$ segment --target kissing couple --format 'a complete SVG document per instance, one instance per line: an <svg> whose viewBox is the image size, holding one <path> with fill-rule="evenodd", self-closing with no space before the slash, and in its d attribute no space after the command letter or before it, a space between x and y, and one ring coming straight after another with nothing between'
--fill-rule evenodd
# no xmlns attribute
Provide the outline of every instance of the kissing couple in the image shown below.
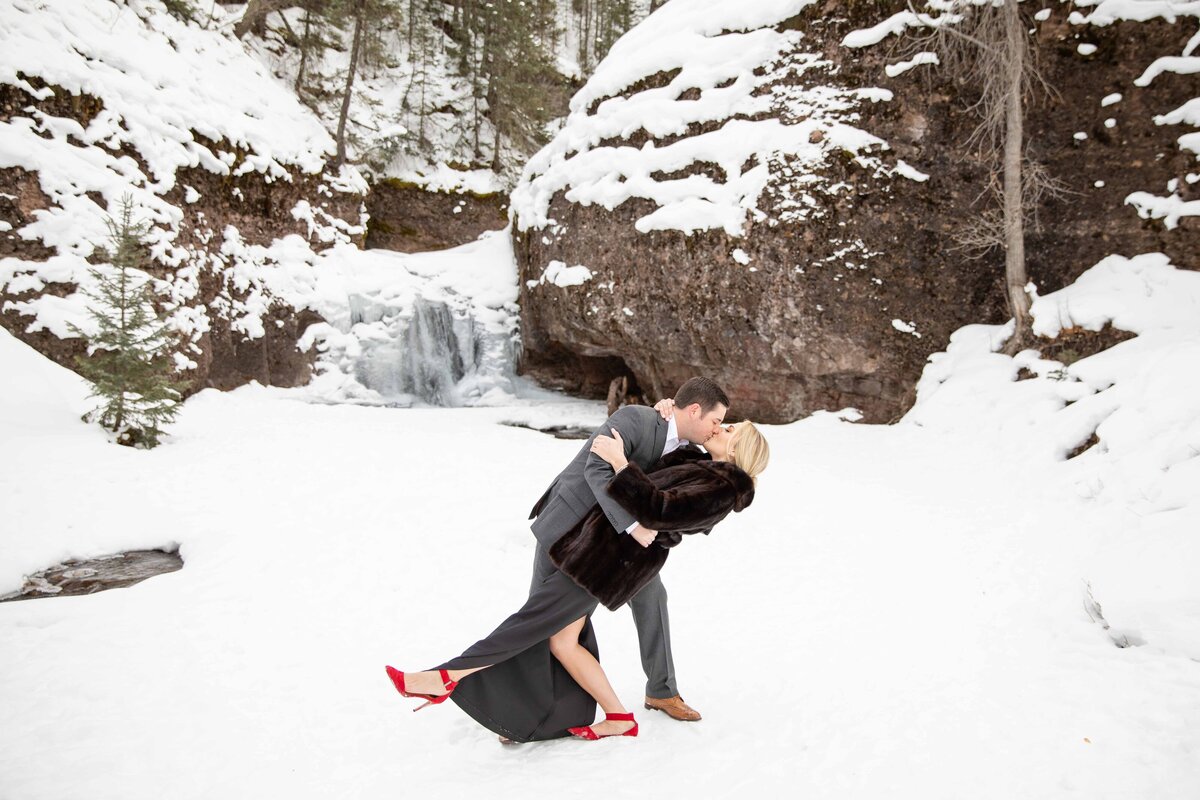
<svg viewBox="0 0 1200 800"><path fill-rule="evenodd" d="M714 381L698 376L685 382L673 398L654 406L623 406L599 427L532 508L532 529L537 542L530 591L526 603L488 635L457 657L431 670L405 673L388 666L386 671L399 694L426 700L416 710L451 699L472 718L510 744L574 736L586 739L638 735L638 723L617 697L599 661L599 651L590 617L600 603L612 611L629 604L637 628L643 665L647 678L645 708L661 710L678 720L701 719L678 695L671 652L666 592L659 574L671 550L688 534L707 533L731 512L740 512L752 503L757 478L770 458L766 440L750 421L723 426L730 399ZM595 723L597 703L605 713L605 720Z"/></svg>

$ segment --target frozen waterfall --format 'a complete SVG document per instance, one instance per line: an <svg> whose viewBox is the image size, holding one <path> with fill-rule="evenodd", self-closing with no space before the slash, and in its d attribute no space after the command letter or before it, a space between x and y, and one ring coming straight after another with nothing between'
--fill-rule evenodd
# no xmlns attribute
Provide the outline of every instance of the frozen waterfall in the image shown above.
<svg viewBox="0 0 1200 800"><path fill-rule="evenodd" d="M519 309L517 305L516 268L507 231L484 234L478 241L450 250L416 254L345 248L334 253L322 270L303 278L312 285L310 306L326 320L309 327L298 345L317 350L316 375L309 385L310 396L321 402L345 402L395 406L429 405L448 406L501 404L514 397Z"/></svg>
<svg viewBox="0 0 1200 800"><path fill-rule="evenodd" d="M491 392L509 392L514 371L514 332L506 329L493 330L474 316L471 308L452 308L448 302L416 296L407 307L398 308L377 296L353 295L349 297L349 327L322 360L335 362L352 381L340 387L341 400L375 402L390 405L406 406L421 403L447 407L486 403Z"/></svg>
<svg viewBox="0 0 1200 800"><path fill-rule="evenodd" d="M479 367L477 333L472 317L466 316L456 320L446 303L429 301L419 296L413 305L410 317L393 325L394 340L375 343L366 349L354 365L354 373L359 383L387 398L415 397L430 404L442 406L461 405L456 385L466 376L468 369L474 371Z"/></svg>

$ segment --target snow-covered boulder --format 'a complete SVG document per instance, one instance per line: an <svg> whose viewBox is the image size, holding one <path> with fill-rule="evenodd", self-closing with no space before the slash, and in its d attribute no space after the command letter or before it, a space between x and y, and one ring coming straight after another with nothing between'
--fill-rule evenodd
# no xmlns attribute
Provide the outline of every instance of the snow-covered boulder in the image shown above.
<svg viewBox="0 0 1200 800"><path fill-rule="evenodd" d="M228 32L232 20L216 5L188 23L171 16L158 0L13 0L0 5L0 325L68 367L84 347L70 325L88 327L83 288L107 238L106 220L128 194L138 218L153 224L151 273L159 282L165 311L189 344L178 361L192 388L237 386L247 380L291 386L309 379L311 357L295 346L309 323L317 319L296 287L320 251L333 243L361 240L361 195L366 186L354 170L329 170L335 143L317 119Z"/></svg>
<svg viewBox="0 0 1200 800"><path fill-rule="evenodd" d="M964 323L1004 320L1003 253L995 248L975 262L955 248L953 234L984 211L987 166L966 143L979 119L966 110L974 95L929 52L911 52L913 30L905 2L849 4L825 0L671 0L620 40L572 102L570 115L553 141L531 160L512 198L522 297L523 369L543 380L597 389L627 369L647 393L662 396L694 373L713 375L735 396L735 413L773 421L794 419L815 409L856 406L873 422L897 418L910 404L923 364ZM1069 193L1043 199L1025 244L1030 276L1045 292L1060 288L1112 252L1161 252L1186 265L1200 246L1195 135L1194 29L1171 24L1192 6L1107 0L1098 6L1022 3L1042 71L1054 94L1036 93L1026 112L1027 150ZM584 266L592 278L572 286L539 279L552 262Z"/></svg>

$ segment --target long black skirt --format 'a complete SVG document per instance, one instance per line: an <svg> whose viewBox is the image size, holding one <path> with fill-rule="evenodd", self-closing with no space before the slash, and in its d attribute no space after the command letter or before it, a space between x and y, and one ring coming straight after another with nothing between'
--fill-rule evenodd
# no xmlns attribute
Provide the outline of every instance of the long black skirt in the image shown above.
<svg viewBox="0 0 1200 800"><path fill-rule="evenodd" d="M590 617L599 602L561 572L555 570L534 586L526 603L484 639L471 646L462 655L434 669L464 669L493 665L462 679L450 699L484 727L517 743L567 737L567 728L590 725L596 719L596 703L550 652L549 637L581 617L587 617L578 641L599 660L599 651Z"/></svg>

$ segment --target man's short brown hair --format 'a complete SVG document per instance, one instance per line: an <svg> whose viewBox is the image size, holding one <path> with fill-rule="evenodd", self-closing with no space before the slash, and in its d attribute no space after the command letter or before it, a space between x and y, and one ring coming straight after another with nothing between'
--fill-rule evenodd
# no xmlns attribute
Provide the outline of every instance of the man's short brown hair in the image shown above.
<svg viewBox="0 0 1200 800"><path fill-rule="evenodd" d="M676 407L683 408L696 403L700 405L702 413L707 414L719 404L728 408L730 404L728 396L715 381L705 377L692 377L685 382L676 393L674 400Z"/></svg>

